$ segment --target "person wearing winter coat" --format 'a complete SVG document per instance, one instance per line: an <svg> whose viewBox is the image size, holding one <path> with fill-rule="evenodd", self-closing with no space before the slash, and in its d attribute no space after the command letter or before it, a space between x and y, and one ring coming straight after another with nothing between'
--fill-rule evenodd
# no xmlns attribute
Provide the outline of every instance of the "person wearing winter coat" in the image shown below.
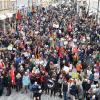
<svg viewBox="0 0 100 100"><path fill-rule="evenodd" d="M81 86L78 86L78 98L79 100L83 100L83 90Z"/></svg>
<svg viewBox="0 0 100 100"><path fill-rule="evenodd" d="M11 79L8 73L5 73L4 78L4 82L3 80L4 85L6 88L7 92L6 96L10 96L11 94Z"/></svg>
<svg viewBox="0 0 100 100"><path fill-rule="evenodd" d="M68 85L67 81L64 81L62 88L63 86L63 90L64 100L68 100L68 93L67 95L68 89Z"/></svg>
<svg viewBox="0 0 100 100"><path fill-rule="evenodd" d="M25 74L23 76L22 80L23 90L25 90L27 94L29 83L30 85L30 78L27 72L25 72ZM25 91L23 91L23 92L24 92Z"/></svg>
<svg viewBox="0 0 100 100"><path fill-rule="evenodd" d="M78 89L75 82L74 81L70 88L70 92L72 100L76 100L75 99L78 95Z"/></svg>
<svg viewBox="0 0 100 100"><path fill-rule="evenodd" d="M91 85L89 80L85 79L82 83L82 85L84 93L84 97L86 97L87 99L89 89L91 88Z"/></svg>
<svg viewBox="0 0 100 100"><path fill-rule="evenodd" d="M45 85L44 89L46 94L49 94L49 90L50 90L48 87L48 83L47 85L49 78L50 80L50 77L47 72L44 77L44 87Z"/></svg>
<svg viewBox="0 0 100 100"><path fill-rule="evenodd" d="M33 93L33 99L37 100L41 100L41 92L42 94L41 86L36 82L31 86L31 90Z"/></svg>
<svg viewBox="0 0 100 100"><path fill-rule="evenodd" d="M0 96L2 96L3 92L3 86L4 88L3 83L3 78L1 74L0 77Z"/></svg>
<svg viewBox="0 0 100 100"><path fill-rule="evenodd" d="M94 84L97 84L99 79L99 71L95 71L94 74Z"/></svg>
<svg viewBox="0 0 100 100"><path fill-rule="evenodd" d="M22 77L20 73L17 73L16 78L15 76L16 82L16 90L17 92L21 90L22 86Z"/></svg>
<svg viewBox="0 0 100 100"><path fill-rule="evenodd" d="M89 77L89 79L91 82L92 83L94 79L94 76L92 72Z"/></svg>

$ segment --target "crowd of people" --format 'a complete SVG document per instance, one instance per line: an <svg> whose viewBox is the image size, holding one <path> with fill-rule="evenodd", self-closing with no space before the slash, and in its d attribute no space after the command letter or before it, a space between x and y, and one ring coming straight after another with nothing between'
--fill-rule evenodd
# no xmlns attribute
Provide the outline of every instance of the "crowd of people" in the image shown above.
<svg viewBox="0 0 100 100"><path fill-rule="evenodd" d="M47 8L39 8L35 11L30 14L32 15L20 20L17 20L16 28L14 28L6 34L0 32L0 47L5 49L0 49L0 96L2 96L4 88L6 88L6 95L9 96L14 88L17 92L26 93L30 91L33 93L33 99L40 100L42 93L47 94L51 96L59 96L59 98L64 98L64 100L70 100L68 99L75 100L75 99L82 100L100 100L100 84L99 82L100 76L100 25L96 21L92 15L90 16L84 7L79 9L82 9L81 15L77 14L76 4L72 3L69 5L65 4L60 4L56 6L50 6Z"/></svg>

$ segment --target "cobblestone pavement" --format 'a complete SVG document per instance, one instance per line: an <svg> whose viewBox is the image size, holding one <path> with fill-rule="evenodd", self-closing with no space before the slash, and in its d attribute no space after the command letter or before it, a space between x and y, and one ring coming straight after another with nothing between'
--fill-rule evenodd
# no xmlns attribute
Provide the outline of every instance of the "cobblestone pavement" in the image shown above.
<svg viewBox="0 0 100 100"><path fill-rule="evenodd" d="M0 97L0 100L33 100L31 94L32 93L25 94L24 92L24 94L13 92L10 96L6 96L4 93L3 96ZM43 94L41 98L41 100L64 100L56 96L54 97L53 95L52 97L48 95Z"/></svg>

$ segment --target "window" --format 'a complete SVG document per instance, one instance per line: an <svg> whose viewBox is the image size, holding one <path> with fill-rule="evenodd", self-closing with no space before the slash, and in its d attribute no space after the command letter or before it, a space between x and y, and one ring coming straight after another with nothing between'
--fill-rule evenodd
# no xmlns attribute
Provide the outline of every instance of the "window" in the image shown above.
<svg viewBox="0 0 100 100"><path fill-rule="evenodd" d="M9 9L10 5L9 6L10 2L8 0L6 1L2 1L4 2L3 6L4 4L4 9Z"/></svg>
<svg viewBox="0 0 100 100"><path fill-rule="evenodd" d="M7 1L4 1L4 9L7 9Z"/></svg>
<svg viewBox="0 0 100 100"><path fill-rule="evenodd" d="M2 10L2 1L0 1L0 10Z"/></svg>
<svg viewBox="0 0 100 100"><path fill-rule="evenodd" d="M7 9L11 8L10 1L7 1Z"/></svg>

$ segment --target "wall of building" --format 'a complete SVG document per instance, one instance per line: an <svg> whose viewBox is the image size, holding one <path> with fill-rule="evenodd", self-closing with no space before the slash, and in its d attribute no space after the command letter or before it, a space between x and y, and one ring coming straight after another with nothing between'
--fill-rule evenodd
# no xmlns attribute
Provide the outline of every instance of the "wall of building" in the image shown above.
<svg viewBox="0 0 100 100"><path fill-rule="evenodd" d="M16 9L16 0L0 0L0 13L1 15L3 11L3 13L10 12L14 12Z"/></svg>
<svg viewBox="0 0 100 100"><path fill-rule="evenodd" d="M88 6L90 1L90 10L94 12L97 12L98 6L98 0L87 0ZM99 7L99 12L100 10L100 5Z"/></svg>
<svg viewBox="0 0 100 100"><path fill-rule="evenodd" d="M0 0L0 10L6 10L10 8L9 0Z"/></svg>
<svg viewBox="0 0 100 100"><path fill-rule="evenodd" d="M33 0L33 5L39 6L40 5L45 7L46 6L47 6L55 1L56 0Z"/></svg>

